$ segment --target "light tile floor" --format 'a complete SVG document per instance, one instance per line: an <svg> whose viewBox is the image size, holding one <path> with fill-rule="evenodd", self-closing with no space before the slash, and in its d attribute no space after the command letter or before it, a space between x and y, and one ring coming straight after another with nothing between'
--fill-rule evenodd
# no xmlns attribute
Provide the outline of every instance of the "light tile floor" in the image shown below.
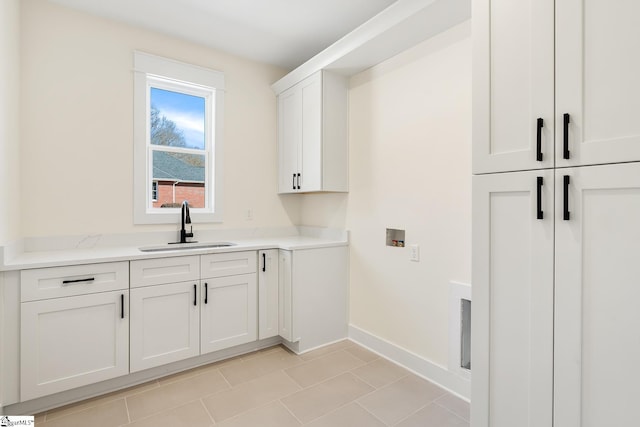
<svg viewBox="0 0 640 427"><path fill-rule="evenodd" d="M36 416L36 425L40 427L116 427L120 426L147 427L177 426L198 427L220 426L225 427L286 427L303 425L313 427L382 427L387 426L410 427L469 427L469 404L431 383L349 341L343 341L299 356L279 346L190 370L141 385L49 411Z"/></svg>

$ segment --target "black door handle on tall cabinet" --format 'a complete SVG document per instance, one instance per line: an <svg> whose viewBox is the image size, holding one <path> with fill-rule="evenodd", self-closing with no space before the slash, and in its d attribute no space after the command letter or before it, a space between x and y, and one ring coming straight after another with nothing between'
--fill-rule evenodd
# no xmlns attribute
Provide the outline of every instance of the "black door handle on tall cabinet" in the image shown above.
<svg viewBox="0 0 640 427"><path fill-rule="evenodd" d="M262 271L265 272L266 272L266 253L263 252L262 254L263 260L263 264Z"/></svg>
<svg viewBox="0 0 640 427"><path fill-rule="evenodd" d="M124 294L121 294L120 302L121 304L121 319L124 319L125 316L124 311Z"/></svg>
<svg viewBox="0 0 640 427"><path fill-rule="evenodd" d="M300 183L300 179L301 175L300 173L297 173L297 188L298 190L301 189Z"/></svg>
<svg viewBox="0 0 640 427"><path fill-rule="evenodd" d="M544 122L542 118L538 118L537 121L537 139L536 160L540 162L544 161L543 160L542 145L542 130L544 126Z"/></svg>
<svg viewBox="0 0 640 427"><path fill-rule="evenodd" d="M208 302L208 284L209 283L205 282L205 289L204 304L207 304Z"/></svg>
<svg viewBox="0 0 640 427"><path fill-rule="evenodd" d="M541 220L545 217L544 216L542 208L542 187L544 183L543 177L537 177L537 219Z"/></svg>
<svg viewBox="0 0 640 427"><path fill-rule="evenodd" d="M296 176L296 175L294 172L292 175L292 189L295 190L296 188L295 182Z"/></svg>
<svg viewBox="0 0 640 427"><path fill-rule="evenodd" d="M570 157L569 144L569 132L570 116L567 112L563 116L563 159L569 159Z"/></svg>
<svg viewBox="0 0 640 427"><path fill-rule="evenodd" d="M570 220L569 201L569 192L570 176L568 175L564 175L563 186L564 186L563 201L563 219L566 220Z"/></svg>

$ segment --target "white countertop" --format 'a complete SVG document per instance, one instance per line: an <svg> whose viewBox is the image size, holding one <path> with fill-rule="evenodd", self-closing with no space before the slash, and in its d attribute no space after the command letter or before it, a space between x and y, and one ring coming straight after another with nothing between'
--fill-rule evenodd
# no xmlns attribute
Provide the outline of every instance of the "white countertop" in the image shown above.
<svg viewBox="0 0 640 427"><path fill-rule="evenodd" d="M323 235L323 233L310 233L316 235L291 235L280 237L272 237L230 238L212 240L208 239L197 239L199 243L232 242L234 246L215 248L195 248L148 252L143 252L138 248L149 246L160 246L157 244L110 246L96 246L88 248L66 248L54 250L26 251L20 252L3 263L0 267L0 271L7 271L68 265L76 265L108 262L195 255L214 253L270 249L299 250L349 245L345 232L343 236L335 235Z"/></svg>

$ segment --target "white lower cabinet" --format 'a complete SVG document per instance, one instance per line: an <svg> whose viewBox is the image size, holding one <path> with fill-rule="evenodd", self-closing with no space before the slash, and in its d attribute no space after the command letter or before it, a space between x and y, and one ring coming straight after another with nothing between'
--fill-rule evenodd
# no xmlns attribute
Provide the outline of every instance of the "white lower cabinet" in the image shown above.
<svg viewBox="0 0 640 427"><path fill-rule="evenodd" d="M279 335L279 249L259 250L258 257L258 335L259 339L265 339Z"/></svg>
<svg viewBox="0 0 640 427"><path fill-rule="evenodd" d="M132 261L131 320L131 371L135 372L242 344L255 341L257 337L257 306L256 251L245 251L194 256ZM180 278L189 280L176 283L161 283ZM145 279L136 281L137 276Z"/></svg>
<svg viewBox="0 0 640 427"><path fill-rule="evenodd" d="M553 170L473 176L473 257L472 402L472 424L477 427L552 426L553 334ZM542 182L538 193L540 178Z"/></svg>
<svg viewBox="0 0 640 427"><path fill-rule="evenodd" d="M279 322L279 335L286 340L292 342L298 341L299 338L294 336L292 318L293 314L292 307L292 263L293 251L279 250L279 285L278 290L279 310L278 314Z"/></svg>
<svg viewBox="0 0 640 427"><path fill-rule="evenodd" d="M279 333L295 351L301 353L346 338L347 334L348 286L348 254L346 246L336 247L298 250L292 251L280 250L279 260Z"/></svg>
<svg viewBox="0 0 640 427"><path fill-rule="evenodd" d="M197 282L191 281L142 287L131 289L131 372L138 371L199 355L200 347L199 322L200 314L200 307L197 294L199 286Z"/></svg>
<svg viewBox="0 0 640 427"><path fill-rule="evenodd" d="M20 399L24 401L117 377L129 373L129 339L128 290L120 290L107 292L26 302L21 304L21 376Z"/></svg>
<svg viewBox="0 0 640 427"><path fill-rule="evenodd" d="M202 355L211 352L257 340L257 296L256 273L249 274L236 275L203 280L203 295L201 308L200 349Z"/></svg>
<svg viewBox="0 0 640 427"><path fill-rule="evenodd" d="M637 365L640 360L640 311L637 306L640 295L640 163L621 164L563 169L556 170L556 233L554 369L554 425L558 427L638 426L637 410L639 393L640 375ZM565 200L565 186L568 191Z"/></svg>
<svg viewBox="0 0 640 427"><path fill-rule="evenodd" d="M317 249L243 251L200 255L195 255L24 270L12 281L22 289L14 294L20 309L8 314L8 318L20 326L16 330L15 346L20 352L13 367L21 373L10 386L12 404L23 402L255 341L281 336L294 351L302 352L343 339L347 336L347 246ZM5 378L8 366L0 366Z"/></svg>

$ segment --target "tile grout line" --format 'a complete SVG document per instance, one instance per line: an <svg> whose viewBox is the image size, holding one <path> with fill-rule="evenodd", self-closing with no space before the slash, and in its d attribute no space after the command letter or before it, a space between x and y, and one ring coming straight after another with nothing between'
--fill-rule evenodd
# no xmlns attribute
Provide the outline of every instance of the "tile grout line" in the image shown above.
<svg viewBox="0 0 640 427"><path fill-rule="evenodd" d="M304 424L290 409L285 403L281 401L282 398L276 400L282 407L284 407L287 412L290 413L293 418L300 423L301 426L305 425Z"/></svg>
<svg viewBox="0 0 640 427"><path fill-rule="evenodd" d="M213 416L204 402L204 397L200 397L199 401L204 408L210 419L213 423L214 425L217 424L217 423Z"/></svg>
<svg viewBox="0 0 640 427"><path fill-rule="evenodd" d="M417 409L406 416L400 419L392 425L396 426L400 424L419 412L423 409L435 402L436 401L431 401L421 406Z"/></svg>
<svg viewBox="0 0 640 427"><path fill-rule="evenodd" d="M355 400L352 402L357 405L361 408L366 412L372 416L376 419L380 421L383 425L387 426L387 423L374 414Z"/></svg>
<svg viewBox="0 0 640 427"><path fill-rule="evenodd" d="M432 403L444 409L448 412L463 420L468 423L470 423L470 420L468 420L463 417L452 410L446 406L442 404L438 403L438 399Z"/></svg>
<svg viewBox="0 0 640 427"><path fill-rule="evenodd" d="M124 398L124 402L127 415L128 423L129 424L131 424L131 418L128 406L128 400L126 396Z"/></svg>

